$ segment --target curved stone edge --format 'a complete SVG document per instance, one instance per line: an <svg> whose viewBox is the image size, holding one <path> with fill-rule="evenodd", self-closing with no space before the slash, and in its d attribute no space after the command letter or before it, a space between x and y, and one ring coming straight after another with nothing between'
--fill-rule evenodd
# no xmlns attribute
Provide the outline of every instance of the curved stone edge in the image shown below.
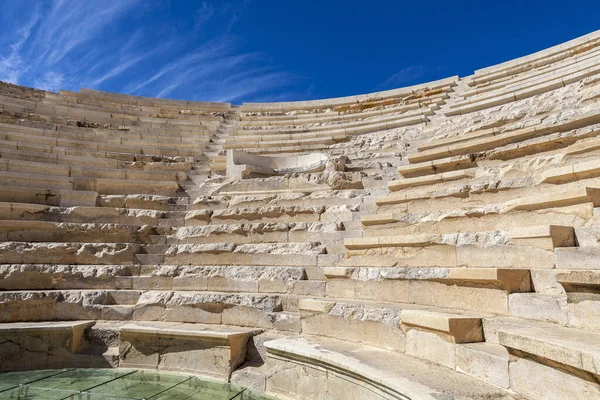
<svg viewBox="0 0 600 400"><path fill-rule="evenodd" d="M349 398L398 399L406 400L411 399L433 400L437 398L431 394L431 389L402 377L391 377L384 372L364 364L360 360L335 352L323 349L318 345L309 343L306 339L294 339L282 338L263 343L269 359L270 370L267 379L267 392L277 395L288 393L303 396L307 393L296 393L295 386L306 384L305 390L320 394L324 384L326 392L334 385L339 393L353 393ZM305 371L309 381L303 382L301 378L295 379L288 379L284 376L281 381L289 384L288 388L280 387L274 376L289 371L294 375L300 371L295 371L296 366ZM371 397L360 397L367 396L369 392ZM336 383L331 382L332 378Z"/></svg>

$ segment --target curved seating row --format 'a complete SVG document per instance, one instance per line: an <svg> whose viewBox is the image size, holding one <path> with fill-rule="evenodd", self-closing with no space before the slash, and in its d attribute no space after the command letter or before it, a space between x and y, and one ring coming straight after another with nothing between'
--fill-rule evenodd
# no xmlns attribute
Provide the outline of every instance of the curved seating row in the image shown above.
<svg viewBox="0 0 600 400"><path fill-rule="evenodd" d="M455 77L418 86L367 95L305 102L233 105L148 99L87 90L54 94L1 85L3 99L8 99L0 130L0 352L17 368L29 368L30 349L8 344L31 337L41 341L38 368L84 365L178 370L211 375L261 389L279 397L396 399L417 398L600 398L599 282L600 233L597 228L600 206L599 81L595 65L599 32L547 51L478 72L464 79ZM253 152L239 158L263 167L278 153L286 153L284 169L344 156L345 168L278 171L275 164L240 179L210 176L208 171L227 175L226 150ZM131 125L110 123L111 113ZM71 114L80 126L68 125Z"/></svg>

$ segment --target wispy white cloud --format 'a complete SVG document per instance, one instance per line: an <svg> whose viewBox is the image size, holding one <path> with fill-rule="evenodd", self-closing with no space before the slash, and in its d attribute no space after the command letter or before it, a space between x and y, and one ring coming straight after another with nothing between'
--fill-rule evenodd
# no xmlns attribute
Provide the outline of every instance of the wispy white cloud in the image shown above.
<svg viewBox="0 0 600 400"><path fill-rule="evenodd" d="M206 2L203 2L201 7L197 10L194 19L194 30L198 30L202 28L211 18L214 15L215 11L214 7L210 5Z"/></svg>
<svg viewBox="0 0 600 400"><path fill-rule="evenodd" d="M424 76L428 70L428 67L423 65L413 65L402 69L389 77L378 85L378 89L387 89L396 88L401 86L407 83L418 79Z"/></svg>
<svg viewBox="0 0 600 400"><path fill-rule="evenodd" d="M60 73L53 71L47 71L42 77L38 78L34 81L34 87L45 90L54 92L58 92L61 88L65 81L65 77Z"/></svg>
<svg viewBox="0 0 600 400"><path fill-rule="evenodd" d="M202 100L247 101L287 87L297 81L297 77L272 65L271 57L264 53L245 50L243 39L231 33L235 24L243 17L250 0L231 0L217 3L207 0L187 15L170 18L188 18L187 22L168 18L161 19L169 10L169 4L145 2L138 0L105 0L101 2L72 0L8 0L9 5L0 9L1 21L11 21L11 28L0 37L0 80L55 91L62 89L75 90L84 87L141 95ZM190 31L181 30L179 26L188 26Z"/></svg>
<svg viewBox="0 0 600 400"><path fill-rule="evenodd" d="M24 67L25 63L21 56L21 52L25 44L31 36L31 32L34 27L39 21L41 17L37 6L33 11L31 18L20 27L14 36L14 40L8 47L10 50L8 54L0 58L0 80L6 81L12 83L17 83Z"/></svg>

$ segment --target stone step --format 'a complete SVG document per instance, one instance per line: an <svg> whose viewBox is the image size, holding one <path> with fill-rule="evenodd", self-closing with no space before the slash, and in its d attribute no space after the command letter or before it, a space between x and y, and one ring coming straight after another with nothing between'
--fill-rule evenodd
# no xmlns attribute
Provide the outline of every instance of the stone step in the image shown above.
<svg viewBox="0 0 600 400"><path fill-rule="evenodd" d="M463 208L459 211L466 214L470 212L478 216L495 213L498 214L503 214L521 211L533 211L591 203L596 208L600 203L600 190L595 187L576 187L570 189L532 196L522 197L510 200L503 203L491 204L470 210L467 208ZM368 226L393 223L401 220L402 216L406 215L406 211L401 213L379 213L375 215L366 215L361 217L362 225ZM457 218L461 214L453 216Z"/></svg>
<svg viewBox="0 0 600 400"><path fill-rule="evenodd" d="M349 298L373 301L395 302L430 306L504 315L510 315L509 306L509 294L514 293L530 292L532 288L530 273L528 270L490 268L434 268L412 267L324 267L323 272L328 279L325 283L325 292L327 297L338 298ZM471 301L476 297L478 301Z"/></svg>
<svg viewBox="0 0 600 400"><path fill-rule="evenodd" d="M32 130L26 133L1 131L0 136L0 141L6 145L16 143L18 147L43 147L49 153L74 151L75 149L79 151L89 151L90 153L101 152L119 152L131 154L149 154L169 156L194 156L195 149L202 145L196 143L178 142L177 147L173 147L174 140L166 140L162 141L158 140L150 141L136 140L100 141L92 140L89 138L83 139L77 136L73 138L55 137L42 135L38 135L39 130Z"/></svg>
<svg viewBox="0 0 600 400"><path fill-rule="evenodd" d="M54 322L34 322L4 323L0 324L0 351L4 361L0 365L0 371L5 372L12 371L68 368L74 365L74 354L82 344L84 330L92 325L94 321L76 321L62 322L56 321ZM30 346L35 342L35 347Z"/></svg>
<svg viewBox="0 0 600 400"><path fill-rule="evenodd" d="M587 127L573 130L561 131L516 143L509 144L484 153L485 157L489 160L509 160L529 156L533 156L540 153L551 152L565 159L582 157L578 155L571 156L566 154L570 152L569 148L577 146L581 142L585 142L600 135L594 125Z"/></svg>
<svg viewBox="0 0 600 400"><path fill-rule="evenodd" d="M141 194L136 194L132 195L103 195L98 197L97 206L102 207L111 207L116 208L150 210L175 212L166 215L181 216L186 214L182 213L188 209L190 199L183 197L175 197Z"/></svg>
<svg viewBox="0 0 600 400"><path fill-rule="evenodd" d="M224 148L228 150L231 149L279 149L287 147L293 148L313 145L330 145L345 138L345 134L342 132L335 136L325 136L317 138L273 141L259 141L252 143L245 143L229 142L225 144Z"/></svg>
<svg viewBox="0 0 600 400"><path fill-rule="evenodd" d="M372 236L360 238L349 238L344 240L345 247L349 250L360 250L377 249L387 247L423 247L439 245L459 246L466 245L474 245L485 246L497 244L508 244L518 246L529 246L547 250L562 247L572 247L576 246L574 228L569 226L549 225L542 225L538 226L519 227L504 231L472 232L462 232L443 234L425 234L394 236Z"/></svg>
<svg viewBox="0 0 600 400"><path fill-rule="evenodd" d="M526 176L504 178L494 174L486 174L472 180L467 180L454 184L440 181L432 186L427 186L412 188L395 192L383 197L376 197L379 213L386 213L398 211L409 212L439 211L450 208L457 209L465 209L469 207L499 207L501 203L525 197L531 197L537 194L543 195L580 189L586 187L594 187L598 185L598 179L594 178L579 181L575 180L560 186L545 184L537 184L538 178L530 173Z"/></svg>
<svg viewBox="0 0 600 400"><path fill-rule="evenodd" d="M72 242L79 241L91 243L119 243L123 242L142 243L148 243L149 240L148 235L157 232L149 226L143 228L139 226L119 224L71 223L61 223L46 221L8 220L4 220L0 219L0 241L37 242Z"/></svg>
<svg viewBox="0 0 600 400"><path fill-rule="evenodd" d="M84 206L64 207L58 207L36 204L0 202L0 214L2 219L36 221L50 221L60 223L90 223L99 224L103 223L112 224L120 224L140 226L146 225L157 226L161 225L170 226L176 223L169 224L170 212L141 209L135 209L104 207L88 207Z"/></svg>
<svg viewBox="0 0 600 400"><path fill-rule="evenodd" d="M597 386L584 379L566 378L562 375L575 376L593 376L598 375L598 358L600 354L600 334L592 331L558 326L552 324L514 319L484 320L486 340L499 344L509 349L509 353L516 358L510 368L511 382L521 384L523 395L532 396L537 389L535 397L539 397L541 385L533 383L529 387L522 381L528 377L535 376L539 379L548 379L547 389L557 390L557 393L577 393L584 394L584 398L591 398L592 394L600 395L600 391Z"/></svg>
<svg viewBox="0 0 600 400"><path fill-rule="evenodd" d="M353 251L347 254L349 258L344 262L342 266L357 267L373 266L386 267L409 267L413 268L426 267L457 268L490 268L513 269L550 269L555 268L554 252L533 247L498 244L484 247L480 247L472 245L458 246L437 246L402 248L386 248L375 251L361 252ZM504 258L498 259L496 254L503 254Z"/></svg>
<svg viewBox="0 0 600 400"><path fill-rule="evenodd" d="M391 129L402 126L412 125L416 123L426 122L426 116L434 114L433 107L423 107L422 109L410 110L400 115L385 116L381 115L376 118L369 119L359 116L353 118L352 114L346 114L344 119L336 123L331 121L324 124L319 121L312 122L300 121L299 125L287 123L285 121L264 125L257 121L254 126L242 125L230 132L232 136L229 140L243 140L250 137L263 137L258 140L269 140L288 139L316 137L320 135L334 135L338 133L351 135L359 132L364 133L371 131Z"/></svg>
<svg viewBox="0 0 600 400"><path fill-rule="evenodd" d="M12 264L44 263L53 264L99 264L104 265L113 264L122 265L134 263L135 255L140 249L140 245L133 243L90 243L68 242L22 242L10 241L8 242L0 242L0 258L3 263Z"/></svg>
<svg viewBox="0 0 600 400"><path fill-rule="evenodd" d="M302 338L283 338L265 342L268 364L272 366L272 375L267 381L267 392L277 396L284 396L290 393L307 398L313 398L318 393L326 393L329 388L335 385L337 391L356 398L388 397L432 400L447 396L448 384L452 382L452 393L457 398L493 398L518 399L512 393L463 374L404 355L382 350L365 344L350 343L340 340L321 338L311 338L310 342Z"/></svg>
<svg viewBox="0 0 600 400"><path fill-rule="evenodd" d="M166 250L168 250L169 249L171 245L165 244L158 245L154 244L142 244L141 248L145 253L143 254L164 254Z"/></svg>
<svg viewBox="0 0 600 400"><path fill-rule="evenodd" d="M37 188L40 187L61 190L73 190L94 191L100 194L152 194L168 196L174 196L180 186L174 181L160 181L156 180L152 181L139 180L90 178L75 178L60 176L29 173L11 172L0 171L0 184L6 186L29 187Z"/></svg>
<svg viewBox="0 0 600 400"><path fill-rule="evenodd" d="M573 226L577 230L589 223L594 215L594 208L591 202L578 205L552 208L536 211L520 211L505 213L498 213L496 208L486 210L484 207L474 209L436 212L410 213L403 216L398 220L393 220L386 224L366 226L363 232L363 237L392 236L423 234L442 234L466 231L485 231L489 230L508 231L521 226L531 226L552 225Z"/></svg>
<svg viewBox="0 0 600 400"><path fill-rule="evenodd" d="M68 125L56 125L54 129L46 129L33 126L28 126L0 123L0 127L3 133L0 137L6 140L19 140L25 137L33 138L42 143L64 143L75 143L83 141L87 143L120 144L128 146L134 145L147 148L160 147L175 143L184 148L197 147L208 141L207 134L199 133L195 135L188 131L174 132L132 132L131 128L126 131L115 129L94 128L90 129Z"/></svg>
<svg viewBox="0 0 600 400"><path fill-rule="evenodd" d="M70 166L59 164L50 164L43 162L36 162L16 160L5 158L0 159L0 171L53 175L66 177L111 179L120 180L147 180L170 181L176 181L183 182L188 178L185 172L164 172L157 170L112 169L107 168L103 169L98 168L78 167Z"/></svg>
<svg viewBox="0 0 600 400"><path fill-rule="evenodd" d="M4 202L4 204L17 203L28 203L52 206L72 207L75 206L84 206L95 207L98 200L98 194L94 191L68 190L60 190L41 188L20 187L0 185L0 202Z"/></svg>
<svg viewBox="0 0 600 400"><path fill-rule="evenodd" d="M551 74L544 78L539 79L529 83L523 83L516 87L508 85L507 87L488 93L472 97L461 102L456 102L453 106L454 109L444 114L447 116L464 115L464 114L520 100L563 87L567 85L581 80L598 73L600 69L596 68L597 61L589 61L592 63L590 67L578 66L573 67L570 71L564 73L563 76Z"/></svg>
<svg viewBox="0 0 600 400"><path fill-rule="evenodd" d="M12 147L2 148L0 143L0 155L4 158L16 160L35 162L41 162L49 164L86 167L95 167L103 169L122 169L151 170L179 172L187 173L192 166L192 162L187 161L186 157L165 157L140 154L110 153L80 155L74 154L61 154L43 153L38 151Z"/></svg>
<svg viewBox="0 0 600 400"><path fill-rule="evenodd" d="M456 347L456 370L486 382L506 389L510 389L509 364L510 356L506 348L500 345L482 342L483 343L476 343L462 344Z"/></svg>
<svg viewBox="0 0 600 400"><path fill-rule="evenodd" d="M473 285L480 284L484 287L493 287L504 290L508 293L530 292L531 288L530 275L529 270L489 268L421 268L399 267L388 268L382 267L349 267L336 266L322 268L324 276L332 280L331 284L340 280L350 279L359 281L366 286L370 282L382 282L398 280L416 281L423 280L443 281L447 279L453 282L463 282Z"/></svg>
<svg viewBox="0 0 600 400"><path fill-rule="evenodd" d="M349 265L368 266L370 262L375 266L439 267L454 268L465 266L483 268L553 268L555 264L553 249L559 246L575 246L573 228L557 226L540 226L527 228L516 228L510 231L474 232L467 232L451 234L353 238L345 239L346 253ZM499 260L494 254L504 254Z"/></svg>
<svg viewBox="0 0 600 400"><path fill-rule="evenodd" d="M236 243L285 242L330 242L341 247L342 239L348 235L342 223L330 222L276 222L272 223L228 224L180 227L174 232L174 237L180 243L200 243L223 242Z"/></svg>
<svg viewBox="0 0 600 400"><path fill-rule="evenodd" d="M590 111L580 115L575 115L569 120L556 124L537 126L529 128L525 128L509 132L492 134L493 136L473 139L466 135L464 137L463 142L452 144L446 147L436 148L413 154L409 156L409 160L414 167L417 165L426 165L427 162L434 163L431 165L437 165L437 161L448 158L457 157L489 150L510 144L523 141L534 138L559 132L564 132L580 128L600 122L600 114L594 111Z"/></svg>
<svg viewBox="0 0 600 400"><path fill-rule="evenodd" d="M50 141L43 141L38 138L30 138L24 135L16 140L10 140L0 139L0 150L22 150L49 154L66 155L89 156L103 158L114 158L122 160L133 160L139 155L158 158L165 157L193 157L199 152L196 150L176 150L172 146L145 148L137 146L112 145L99 143L91 143L87 144L83 141L75 141L63 140L59 141L60 146L56 144L56 140L50 138ZM10 139L17 139L14 136Z"/></svg>
<svg viewBox="0 0 600 400"><path fill-rule="evenodd" d="M164 154L146 153L142 152L134 153L123 152L121 146L113 151L101 150L96 150L88 148L66 147L59 147L31 142L24 143L4 140L0 140L0 153L3 154L8 151L11 155L11 159L18 159L32 161L40 161L39 157L37 158L16 158L12 155L19 154L30 156L32 154L40 154L44 157L54 158L58 160L65 160L65 157L76 157L81 160L93 158L97 163L101 163L103 158L107 164L111 164L117 161L126 162L146 161L151 162L169 162L180 163L193 158L197 152L186 152L186 154L172 154L168 155Z"/></svg>
<svg viewBox="0 0 600 400"><path fill-rule="evenodd" d="M172 235L149 235L149 243L152 244L162 245L163 244L176 244L180 241L179 240L178 238Z"/></svg>
<svg viewBox="0 0 600 400"><path fill-rule="evenodd" d="M419 186L430 185L464 179L472 178L476 170L471 170L467 169L463 170L445 172L433 175L426 175L413 178L407 178L393 181L388 183L388 187L391 192Z"/></svg>
<svg viewBox="0 0 600 400"><path fill-rule="evenodd" d="M248 293L239 292L177 291L94 290L66 290L56 291L8 291L0 292L0 297L2 305L0 322L10 322L60 319L71 320L91 319L98 320L131 321L156 321L219 324L271 329L278 329L280 320L286 321L287 316L279 317L279 311L295 311L297 306L287 295Z"/></svg>
<svg viewBox="0 0 600 400"><path fill-rule="evenodd" d="M149 255L152 257L138 257L138 261L143 264L170 264L195 265L200 256L206 265L270 265L293 266L317 266L320 255L325 255L325 246L317 242L311 243L300 242L302 243L269 243L247 244L217 243L172 245L167 251L162 259L160 255Z"/></svg>
<svg viewBox="0 0 600 400"><path fill-rule="evenodd" d="M468 85L470 89L468 91L476 93L485 92L490 90L497 86L503 87L505 81L512 82L515 80L527 80L533 76L545 75L550 72L577 64L582 59L586 60L597 53L597 42L593 35L587 35L573 40L521 58L479 70L469 79Z"/></svg>
<svg viewBox="0 0 600 400"><path fill-rule="evenodd" d="M397 103L386 107L363 111L358 110L350 114L334 112L316 113L306 113L291 115L270 115L254 116L246 115L239 121L238 126L242 127L249 126L258 126L265 127L287 125L298 125L320 123L335 121L339 121L343 122L348 118L359 118L363 119L380 116L387 114L412 111L421 108L420 104L412 103L403 104ZM432 102L440 101L446 98L446 94L431 97Z"/></svg>
<svg viewBox="0 0 600 400"><path fill-rule="evenodd" d="M433 161L427 161L419 163L405 165L398 167L398 171L403 178L413 178L428 175L447 172L475 167L477 164L475 158L468 154L466 155L455 156L437 159Z"/></svg>
<svg viewBox="0 0 600 400"><path fill-rule="evenodd" d="M591 270L598 269L597 261L600 256L600 246L587 246L585 247L557 249L555 250L556 262L556 269L570 269Z"/></svg>
<svg viewBox="0 0 600 400"><path fill-rule="evenodd" d="M483 332L481 319L474 316L470 316L444 312L433 310L423 310L409 309L403 311L401 315L401 323L405 331L409 331L413 328L418 328L440 332L447 334L452 337L455 343L474 343L483 341Z"/></svg>
<svg viewBox="0 0 600 400"><path fill-rule="evenodd" d="M266 207L248 207L221 209L213 210L210 220L212 224L242 223L265 222L314 222L318 221L325 222L343 222L344 219L353 218L349 213L360 211L358 206L350 207L331 207L327 208L323 206L268 206ZM342 218L335 218L340 216Z"/></svg>
<svg viewBox="0 0 600 400"><path fill-rule="evenodd" d="M430 333L454 344L463 342L482 341L483 333L480 315L464 311L460 313L425 305L396 302L379 302L362 300L326 298L300 298L298 306L302 315L302 333L323 336L363 343L404 352L407 348L408 335L411 330L416 329ZM409 335L419 335L413 332Z"/></svg>
<svg viewBox="0 0 600 400"><path fill-rule="evenodd" d="M371 192L363 189L333 190L329 188L319 188L319 190L308 189L304 190L270 190L256 191L222 192L218 195L196 197L190 206L190 210L197 209L212 209L243 208L280 207L297 207L326 207L326 211L337 212L353 212L358 211L365 206L365 202L370 200Z"/></svg>
<svg viewBox="0 0 600 400"><path fill-rule="evenodd" d="M171 100L129 95L114 93L82 88L79 92L75 92L60 90L60 96L65 95L78 99L88 99L119 104L134 105L132 106L143 107L172 108L178 111L183 109L188 110L192 110L200 112L228 112L232 106L228 103L212 102L198 102L179 100Z"/></svg>
<svg viewBox="0 0 600 400"><path fill-rule="evenodd" d="M195 291L237 292L258 293L282 293L320 295L324 293L325 281L306 281L308 273L314 279L319 279L317 268L313 270L301 267L263 266L226 266L126 265L83 265L43 264L0 264L0 289L5 290L93 289L104 290L162 290Z"/></svg>
<svg viewBox="0 0 600 400"><path fill-rule="evenodd" d="M138 322L122 326L119 330L119 366L123 368L165 369L190 372L228 380L232 373L246 358L248 342L251 337L260 333L260 330L244 328L207 326L199 324L158 322ZM166 342L180 350L175 354L163 345Z"/></svg>
<svg viewBox="0 0 600 400"><path fill-rule="evenodd" d="M531 293L521 293L509 296L509 304L510 316L520 318L552 323L559 324L564 326L585 327L594 320L594 316L585 314L578 316L574 306L567 303L567 297L563 294Z"/></svg>

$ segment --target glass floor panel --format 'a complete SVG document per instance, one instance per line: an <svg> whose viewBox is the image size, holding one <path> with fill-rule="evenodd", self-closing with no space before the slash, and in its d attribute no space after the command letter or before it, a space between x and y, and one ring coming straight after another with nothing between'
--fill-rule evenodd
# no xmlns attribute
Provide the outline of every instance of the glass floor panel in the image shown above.
<svg viewBox="0 0 600 400"><path fill-rule="evenodd" d="M74 399L98 400L102 399L173 400L273 400L263 394L252 392L239 386L207 378L178 374L161 373L153 371L122 369L65 369L61 370L29 371L0 374L0 400L9 399L34 399L45 400Z"/></svg>

